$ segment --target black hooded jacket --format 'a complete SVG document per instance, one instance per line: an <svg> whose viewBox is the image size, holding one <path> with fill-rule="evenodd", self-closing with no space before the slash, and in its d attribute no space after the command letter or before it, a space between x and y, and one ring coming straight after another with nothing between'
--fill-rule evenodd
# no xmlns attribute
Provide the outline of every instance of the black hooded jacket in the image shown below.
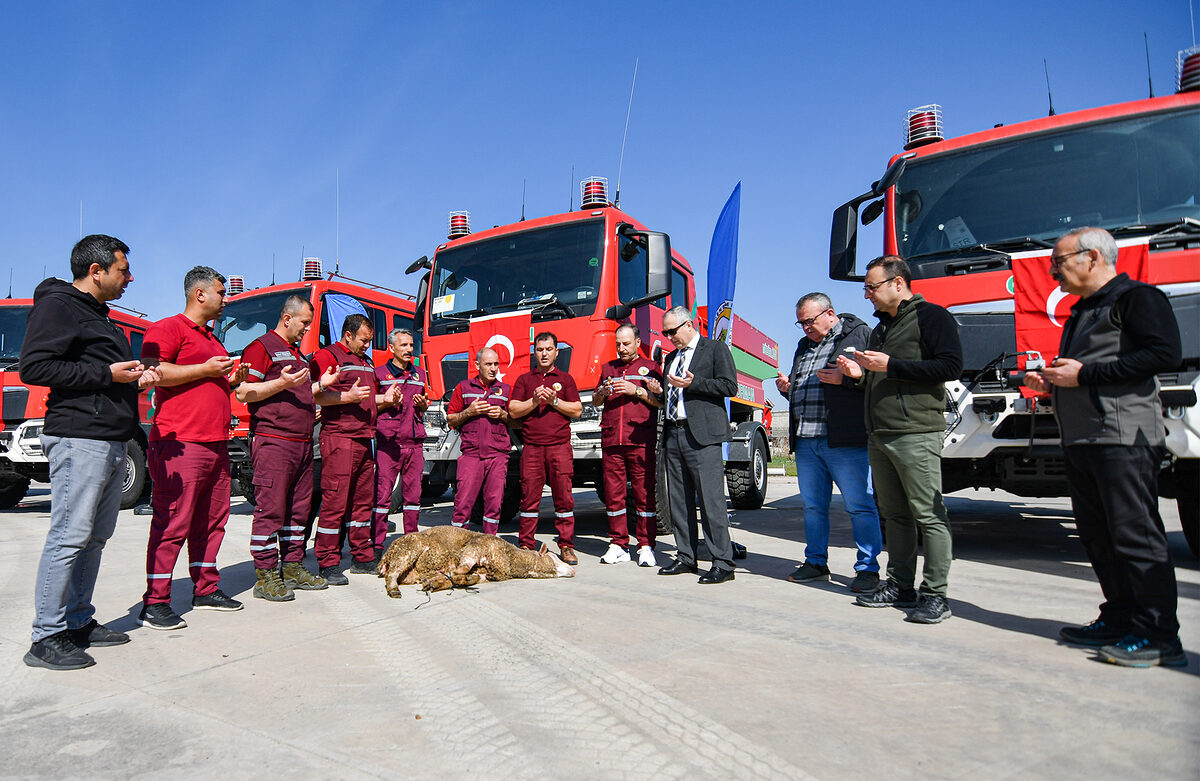
<svg viewBox="0 0 1200 781"><path fill-rule="evenodd" d="M136 383L113 383L110 364L133 359L128 340L124 332L108 318L109 307L92 296L59 279L45 279L36 289L20 357L19 372L23 383L50 387L43 432L49 435L111 441L123 441L132 438L138 426L137 408L138 388Z"/></svg>

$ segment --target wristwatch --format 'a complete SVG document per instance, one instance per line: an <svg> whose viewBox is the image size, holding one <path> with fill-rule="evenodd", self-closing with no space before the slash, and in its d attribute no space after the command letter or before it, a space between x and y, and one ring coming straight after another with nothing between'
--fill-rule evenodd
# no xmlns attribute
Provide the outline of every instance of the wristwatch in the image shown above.
<svg viewBox="0 0 1200 781"><path fill-rule="evenodd" d="M552 407L557 407L559 404L559 398L557 397L553 400L552 405Z"/></svg>

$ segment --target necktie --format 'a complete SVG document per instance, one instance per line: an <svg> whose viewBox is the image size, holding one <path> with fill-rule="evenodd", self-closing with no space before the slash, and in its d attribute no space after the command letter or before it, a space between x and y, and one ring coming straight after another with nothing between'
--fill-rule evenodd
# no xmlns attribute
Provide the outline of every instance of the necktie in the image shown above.
<svg viewBox="0 0 1200 781"><path fill-rule="evenodd" d="M667 416L668 420L677 420L678 405L681 403L682 389L674 385L670 385L668 396L668 412ZM682 377L686 374L684 369L687 347L682 347L677 357L675 367L672 373L675 377Z"/></svg>

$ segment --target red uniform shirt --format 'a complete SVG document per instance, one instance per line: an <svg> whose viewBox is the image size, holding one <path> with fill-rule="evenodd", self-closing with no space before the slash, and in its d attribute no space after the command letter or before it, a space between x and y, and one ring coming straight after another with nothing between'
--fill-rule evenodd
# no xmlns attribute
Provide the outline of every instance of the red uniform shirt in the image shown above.
<svg viewBox="0 0 1200 781"><path fill-rule="evenodd" d="M601 422L602 446L627 445L649 445L655 443L657 436L657 410L649 405L645 399L621 394L610 396L604 405ZM640 356L627 364L619 359L606 363L602 368L600 381L622 378L643 388L648 379L655 379L662 385L663 376L658 364Z"/></svg>
<svg viewBox="0 0 1200 781"><path fill-rule="evenodd" d="M341 366L341 372L336 382L326 390L334 392L350 391L356 380L371 392L362 402L324 406L322 410L322 432L348 437L374 437L377 411L374 395L377 391L374 369L365 359L348 351L341 343L337 342L316 352L310 363L310 376L315 383L332 366Z"/></svg>
<svg viewBox="0 0 1200 781"><path fill-rule="evenodd" d="M311 383L306 381L297 386L285 389L262 401L248 403L251 433L303 441L311 439L315 418L315 409ZM267 382L277 380L285 370L291 372L299 368L307 368L307 362L297 348L289 344L272 329L248 345L242 354L242 363L249 368L248 380L254 382Z"/></svg>
<svg viewBox="0 0 1200 781"><path fill-rule="evenodd" d="M532 411L522 419L522 440L533 445L549 445L569 443L570 439L569 420L549 404L537 404ZM557 393L557 397L564 402L580 401L577 385L572 377L553 366L550 371L545 373L535 370L521 375L514 383L512 393L513 400L527 401L532 399L537 387L552 387Z"/></svg>
<svg viewBox="0 0 1200 781"><path fill-rule="evenodd" d="M507 424L501 420L497 420L481 415L468 420L460 426L461 454L483 458L507 454L511 449L511 438ZM496 379L486 387L477 376L457 384L447 407L447 414L458 414L475 400L481 399L492 405L507 409L511 394L511 386Z"/></svg>
<svg viewBox="0 0 1200 781"><path fill-rule="evenodd" d="M386 393L393 385L401 385L402 399L398 404L379 410L376 426L378 436L390 438L404 444L422 444L426 435L423 412L417 410L413 397L426 394L426 376L424 370L411 363L407 369L403 369L390 360L375 369L376 382L381 393Z"/></svg>
<svg viewBox="0 0 1200 781"><path fill-rule="evenodd" d="M231 412L230 385L226 376L203 378L172 387L159 386L155 390L155 409L150 440L175 439L182 441L211 443L227 440L229 436ZM142 352L143 360L157 360L178 365L202 364L214 356L228 356L226 351L208 325L197 325L181 313L153 324L146 332Z"/></svg>

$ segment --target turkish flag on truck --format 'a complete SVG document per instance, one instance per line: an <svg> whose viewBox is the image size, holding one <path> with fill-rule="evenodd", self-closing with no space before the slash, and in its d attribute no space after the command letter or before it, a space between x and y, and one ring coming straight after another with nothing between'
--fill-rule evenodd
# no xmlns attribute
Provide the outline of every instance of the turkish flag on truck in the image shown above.
<svg viewBox="0 0 1200 781"><path fill-rule="evenodd" d="M484 347L496 350L499 360L498 379L511 383L520 375L530 370L529 358L532 335L530 310L472 318L469 327L471 354L468 359L468 376L474 376L475 355Z"/></svg>
<svg viewBox="0 0 1200 781"><path fill-rule="evenodd" d="M1058 284L1050 275L1050 251L1012 254L1015 314L1016 345L1018 352L1037 351L1047 363L1057 356L1063 328L1073 305L1080 297L1061 291ZM1118 242L1117 271L1127 273L1132 279L1145 280L1148 255L1148 241Z"/></svg>

